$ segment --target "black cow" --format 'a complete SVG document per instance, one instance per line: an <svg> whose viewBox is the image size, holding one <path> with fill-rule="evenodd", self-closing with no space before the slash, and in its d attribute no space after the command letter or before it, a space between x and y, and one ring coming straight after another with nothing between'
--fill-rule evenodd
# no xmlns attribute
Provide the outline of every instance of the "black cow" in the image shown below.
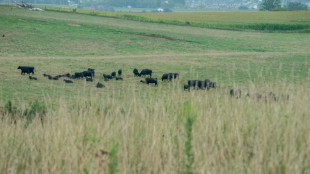
<svg viewBox="0 0 310 174"><path fill-rule="evenodd" d="M73 83L73 81L64 79L64 82L67 83Z"/></svg>
<svg viewBox="0 0 310 174"><path fill-rule="evenodd" d="M83 78L84 76L82 72L75 72L74 76L72 76L74 79L79 78Z"/></svg>
<svg viewBox="0 0 310 174"><path fill-rule="evenodd" d="M97 88L101 88L106 87L101 83L99 81L96 85Z"/></svg>
<svg viewBox="0 0 310 174"><path fill-rule="evenodd" d="M230 91L230 95L233 97L237 98L241 98L241 94L242 94L240 89L231 89Z"/></svg>
<svg viewBox="0 0 310 174"><path fill-rule="evenodd" d="M57 76L53 77L52 76L52 80L58 80L60 78Z"/></svg>
<svg viewBox="0 0 310 174"><path fill-rule="evenodd" d="M29 79L32 80L37 80L37 78L35 77L29 76Z"/></svg>
<svg viewBox="0 0 310 174"><path fill-rule="evenodd" d="M163 80L167 80L172 81L170 80L175 79L179 77L179 74L177 73L166 73L168 74L163 74L162 77L162 82Z"/></svg>
<svg viewBox="0 0 310 174"><path fill-rule="evenodd" d="M82 74L83 77L88 77L92 78L93 76L93 72L87 71L83 71Z"/></svg>
<svg viewBox="0 0 310 174"><path fill-rule="evenodd" d="M188 84L189 88L192 87L196 88L200 88L201 89L205 87L205 81L197 80L188 80Z"/></svg>
<svg viewBox="0 0 310 174"><path fill-rule="evenodd" d="M103 74L104 79L112 79L113 77L111 75Z"/></svg>
<svg viewBox="0 0 310 174"><path fill-rule="evenodd" d="M191 87L193 87L197 89L209 89L210 87L210 80L207 79L203 81L201 80L188 80L188 84L187 88L188 87L187 89L190 90Z"/></svg>
<svg viewBox="0 0 310 174"><path fill-rule="evenodd" d="M217 88L217 83L215 82L210 82L209 85L210 88Z"/></svg>
<svg viewBox="0 0 310 174"><path fill-rule="evenodd" d="M117 77L114 79L119 80L123 80L123 78L121 77Z"/></svg>
<svg viewBox="0 0 310 174"><path fill-rule="evenodd" d="M156 87L157 85L158 87L157 79L158 78L146 78L145 81L146 84L154 83Z"/></svg>
<svg viewBox="0 0 310 174"><path fill-rule="evenodd" d="M118 71L118 75L121 76L122 74L122 69L119 69Z"/></svg>
<svg viewBox="0 0 310 174"><path fill-rule="evenodd" d="M91 82L93 81L93 79L89 77L86 77L86 81Z"/></svg>
<svg viewBox="0 0 310 174"><path fill-rule="evenodd" d="M70 74L68 73L64 74L55 76L59 78L62 77L70 77Z"/></svg>
<svg viewBox="0 0 310 174"><path fill-rule="evenodd" d="M163 74L162 77L162 81L165 80L170 80L171 79L169 75L170 74Z"/></svg>
<svg viewBox="0 0 310 174"><path fill-rule="evenodd" d="M148 69L144 69L140 72L139 76L143 76L150 75L150 79L151 78L152 72L152 70Z"/></svg>
<svg viewBox="0 0 310 174"><path fill-rule="evenodd" d="M190 86L188 85L184 85L184 90L190 90Z"/></svg>
<svg viewBox="0 0 310 174"><path fill-rule="evenodd" d="M90 72L91 72L93 77L95 76L95 69L90 68L89 67L87 71Z"/></svg>
<svg viewBox="0 0 310 174"><path fill-rule="evenodd" d="M115 71L111 73L111 76L114 77L116 76L116 72Z"/></svg>
<svg viewBox="0 0 310 174"><path fill-rule="evenodd" d="M135 68L133 71L134 76L140 76L140 75L139 71Z"/></svg>
<svg viewBox="0 0 310 174"><path fill-rule="evenodd" d="M21 74L26 74L24 73L30 74L30 73L34 74L34 67L28 66L18 66L17 70L18 69L21 69Z"/></svg>

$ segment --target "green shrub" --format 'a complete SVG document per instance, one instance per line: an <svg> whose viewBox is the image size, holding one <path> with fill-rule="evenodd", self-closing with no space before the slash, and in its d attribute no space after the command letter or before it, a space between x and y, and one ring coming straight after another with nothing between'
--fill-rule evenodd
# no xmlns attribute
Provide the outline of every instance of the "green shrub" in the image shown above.
<svg viewBox="0 0 310 174"><path fill-rule="evenodd" d="M109 174L113 174L117 173L118 161L118 143L117 145L114 141L111 149L110 152L110 157L108 165Z"/></svg>
<svg viewBox="0 0 310 174"><path fill-rule="evenodd" d="M287 8L288 10L292 11L307 10L308 9L307 5L299 2L289 2Z"/></svg>
<svg viewBox="0 0 310 174"><path fill-rule="evenodd" d="M23 116L26 118L27 122L28 123L32 122L33 119L37 116L39 116L41 120L42 124L43 123L43 119L46 113L46 109L47 110L45 105L36 100L23 112Z"/></svg>

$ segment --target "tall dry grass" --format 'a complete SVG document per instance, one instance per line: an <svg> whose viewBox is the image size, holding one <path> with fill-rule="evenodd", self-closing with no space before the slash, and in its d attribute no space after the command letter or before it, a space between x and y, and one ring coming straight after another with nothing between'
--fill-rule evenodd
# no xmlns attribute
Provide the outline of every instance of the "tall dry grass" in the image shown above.
<svg viewBox="0 0 310 174"><path fill-rule="evenodd" d="M150 86L148 91L137 89L135 85L126 86L122 89L100 95L94 92L92 96L84 97L80 96L69 99L53 99L45 98L40 104L46 107L43 118L37 115L29 122L22 113L32 105L22 101L18 103L12 103L13 110L21 112L6 111L2 102L2 118L0 122L0 173L144 173L289 173L310 173L310 95L309 84L301 84L295 85L284 82L277 84L266 84L242 86L242 98L236 99L229 96L229 89L220 89L207 91L195 90L187 92L173 84L168 88L154 88ZM273 91L277 95L290 94L289 100L282 98L277 101L269 100L259 100L245 97L246 91L257 92Z"/></svg>

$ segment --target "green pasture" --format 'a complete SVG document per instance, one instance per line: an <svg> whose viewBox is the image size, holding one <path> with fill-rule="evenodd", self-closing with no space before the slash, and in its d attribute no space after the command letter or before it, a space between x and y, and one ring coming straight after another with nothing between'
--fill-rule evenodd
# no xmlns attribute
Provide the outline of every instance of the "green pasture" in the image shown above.
<svg viewBox="0 0 310 174"><path fill-rule="evenodd" d="M0 173L139 173L144 174L169 173L173 174L186 173L268 173L273 174L310 173L309 125L310 81L310 35L304 30L263 32L255 30L246 30L238 31L214 29L189 25L172 25L164 22L127 19L141 19L135 15L114 13L108 17L100 16L96 10L91 14L86 9L85 14L72 13L51 11L38 12L0 5ZM73 84L65 84L62 78L55 80L48 80L43 74L56 75L83 71L94 67L96 74L93 82L86 82L85 79L75 80ZM218 89L184 91L183 86L190 79L210 79L218 84ZM145 68L153 69L153 78L158 78L158 87L141 83L142 77L134 77L132 72L134 68L141 70ZM123 70L123 81L111 80L107 82L101 77L103 73L109 74L119 69ZM39 80L29 80L28 75L21 75L18 66L35 66L35 75ZM161 82L162 73L176 72L180 74L180 78L171 82ZM241 89L242 93L240 98L229 96L230 88ZM283 20L299 20L304 12L300 12L292 19L287 18ZM102 82L106 88L96 89L96 82ZM216 26L228 26L222 17L221 22ZM279 13L270 13L270 19L274 18ZM292 27L294 23L279 22ZM302 26L308 26L308 23L296 23ZM253 18L255 24L262 21ZM227 15L236 15L239 13L227 13ZM260 99L256 93L263 94ZM252 22L245 22L244 27ZM253 11L253 15L261 15Z"/></svg>
<svg viewBox="0 0 310 174"><path fill-rule="evenodd" d="M310 12L306 11L302 11L294 12L290 11L270 12L187 12L165 13L122 13L101 11L97 10L83 9L76 9L53 7L44 7L45 10L72 13L87 14L85 15L100 16L118 18L133 20L137 21L150 22L192 26L210 28L232 30L240 30L261 31L274 32L272 31L293 32L309 32L310 26Z"/></svg>
<svg viewBox="0 0 310 174"><path fill-rule="evenodd" d="M31 98L67 96L75 94L90 94L97 81L103 82L102 73L110 73L121 68L124 73L124 81L120 82L115 80L103 83L107 86L105 91L112 91L116 89L120 89L125 85L132 85L140 89L161 91L162 88L170 88L170 84L166 82L159 84L159 89L152 87L145 88L143 84L138 82L143 78L135 78L132 74L133 68L151 68L154 72L154 77L161 78L162 73L175 72L180 73L180 80L173 86L181 90L188 79L209 79L218 83L220 88L224 90L231 87L251 83L275 82L284 80L295 83L309 80L309 45L310 35L306 33L270 33L218 30L211 29L153 23L148 23L119 19L68 13L48 12L50 11L39 12L7 7L1 7L0 14L0 34L6 36L0 38L1 83L1 99ZM93 83L87 83L82 80L78 80L73 84L65 84L62 80L52 81L42 77L43 73L55 75L82 71L90 67L96 69L97 74ZM30 81L27 75L21 77L18 65L35 65L37 81Z"/></svg>

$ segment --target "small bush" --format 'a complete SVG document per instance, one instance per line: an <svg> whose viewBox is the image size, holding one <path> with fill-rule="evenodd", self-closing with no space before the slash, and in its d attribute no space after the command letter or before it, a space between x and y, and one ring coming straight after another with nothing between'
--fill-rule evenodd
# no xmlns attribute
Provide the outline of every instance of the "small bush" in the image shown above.
<svg viewBox="0 0 310 174"><path fill-rule="evenodd" d="M76 13L77 9L75 8L71 10L73 11L71 12Z"/></svg>
<svg viewBox="0 0 310 174"><path fill-rule="evenodd" d="M288 6L287 7L288 10L293 11L307 10L308 9L307 5L299 2L289 2Z"/></svg>
<svg viewBox="0 0 310 174"><path fill-rule="evenodd" d="M173 11L169 8L164 8L164 11L162 12L171 12Z"/></svg>
<svg viewBox="0 0 310 174"><path fill-rule="evenodd" d="M117 145L114 141L111 149L110 152L110 157L108 165L109 172L107 173L112 174L113 174L117 173L118 161L118 143Z"/></svg>
<svg viewBox="0 0 310 174"><path fill-rule="evenodd" d="M242 5L241 6L240 5L238 9L241 10L246 10L250 9L246 6Z"/></svg>
<svg viewBox="0 0 310 174"><path fill-rule="evenodd" d="M18 111L16 107L14 106L13 105L11 100L9 100L5 105L3 109L2 110L3 114L2 112L3 116L6 115L9 117L10 117L11 120L15 121L18 114Z"/></svg>
<svg viewBox="0 0 310 174"><path fill-rule="evenodd" d="M23 112L23 116L26 118L27 122L28 123L32 122L33 119L38 115L43 123L43 119L46 113L46 107L45 105L41 103L36 100L37 101L35 101L31 104L29 108L28 108Z"/></svg>

